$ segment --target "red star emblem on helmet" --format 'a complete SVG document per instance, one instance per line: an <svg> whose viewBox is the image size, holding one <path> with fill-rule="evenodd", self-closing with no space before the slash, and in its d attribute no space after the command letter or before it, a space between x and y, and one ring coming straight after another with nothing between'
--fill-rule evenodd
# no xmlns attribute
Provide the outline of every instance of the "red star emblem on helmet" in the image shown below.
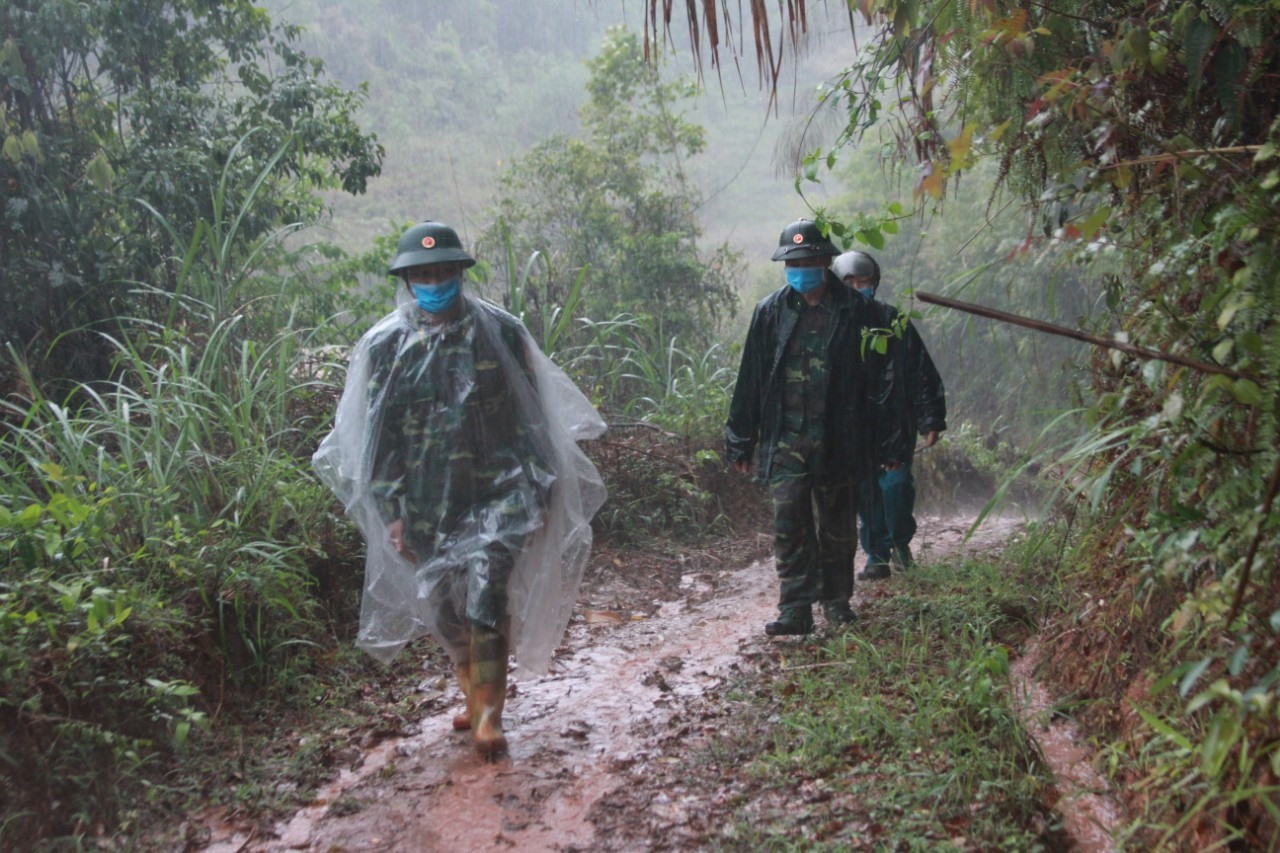
<svg viewBox="0 0 1280 853"><path fill-rule="evenodd" d="M794 243L798 245L804 243L804 237L801 233L797 233L792 238Z"/></svg>
<svg viewBox="0 0 1280 853"><path fill-rule="evenodd" d="M431 249L435 246L436 242L435 238L431 236L425 236L422 240L422 246L427 249Z"/></svg>

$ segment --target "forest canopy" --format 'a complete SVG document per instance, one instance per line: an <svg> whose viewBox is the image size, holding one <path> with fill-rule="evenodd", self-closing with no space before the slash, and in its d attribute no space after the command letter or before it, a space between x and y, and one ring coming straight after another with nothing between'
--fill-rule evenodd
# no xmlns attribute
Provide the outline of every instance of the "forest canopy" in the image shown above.
<svg viewBox="0 0 1280 853"><path fill-rule="evenodd" d="M252 242L276 231L316 221L323 209L318 190L360 193L380 170L383 151L375 136L360 129L355 115L366 95L325 81L323 63L296 48L297 28L273 23L263 9L246 0L121 0L81 2L13 0L0 7L0 301L0 335L38 374L88 380L106 375L110 353L95 332L115 332L110 318L163 316L179 284L181 248L174 237L233 223L242 238Z"/></svg>

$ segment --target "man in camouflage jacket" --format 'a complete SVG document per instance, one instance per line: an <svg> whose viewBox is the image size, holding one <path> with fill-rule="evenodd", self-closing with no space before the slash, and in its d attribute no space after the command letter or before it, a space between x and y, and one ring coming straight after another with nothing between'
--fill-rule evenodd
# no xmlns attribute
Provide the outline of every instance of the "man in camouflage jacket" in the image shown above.
<svg viewBox="0 0 1280 853"><path fill-rule="evenodd" d="M867 369L860 350L867 309L865 302L835 279L827 267L839 252L813 221L799 220L783 230L773 260L784 260L788 284L757 304L746 341L726 427L728 460L742 473L750 472L753 456L758 458L757 477L769 487L774 507L774 548L780 587L779 618L765 625L768 636L807 634L813 630L812 604L821 602L827 621L839 627L855 621L851 606L855 549L856 485L870 473L873 447L870 412L867 405Z"/></svg>

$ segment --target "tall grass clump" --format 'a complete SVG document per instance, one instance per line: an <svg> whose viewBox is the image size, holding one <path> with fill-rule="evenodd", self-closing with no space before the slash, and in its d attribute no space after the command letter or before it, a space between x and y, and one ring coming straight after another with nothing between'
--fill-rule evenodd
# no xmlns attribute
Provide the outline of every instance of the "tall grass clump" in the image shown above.
<svg viewBox="0 0 1280 853"><path fill-rule="evenodd" d="M309 566L323 561L331 499L305 468L330 403L313 381L298 375L307 334L288 328L260 343L237 335L238 319L232 316L196 340L167 329L146 329L132 337L114 339L119 377L55 402L30 384L27 399L3 401L5 429L0 446L0 666L1 770L9 796L3 830L17 838L37 833L65 833L121 818L117 805L140 792L148 765L171 758L224 707L260 690L285 695L312 666L308 653L326 637Z"/></svg>
<svg viewBox="0 0 1280 853"><path fill-rule="evenodd" d="M1126 795L1133 820L1120 834L1126 846L1273 849L1280 841L1280 729L1275 711L1280 692L1277 638L1280 634L1280 597L1273 582L1280 527L1274 505L1280 474L1280 458L1267 437L1276 434L1275 383L1258 399L1248 380L1183 378L1197 393L1185 395L1171 383L1168 367L1150 363L1121 387L1115 376L1100 368L1097 380L1116 386L1088 411L1090 431L1042 451L1061 487L1055 497L1077 515L1083 531L1071 553L1072 585L1093 618L1067 627L1086 636L1089 655L1083 662L1063 648L1050 663L1059 689L1090 697L1078 713L1096 738L1109 744L1109 769Z"/></svg>
<svg viewBox="0 0 1280 853"><path fill-rule="evenodd" d="M553 252L532 251L522 261L513 244L509 224L504 220L494 226L490 247L497 263L481 261L471 272L482 295L500 303L525 322L535 340L592 400L610 425L609 436L588 448L604 477L611 497L596 518L597 533L618 542L696 539L728 532L731 518L755 517L753 512L734 512L743 501L759 503L759 495L742 495L744 484L725 477L720 451L731 392L736 376L736 352L721 342L706 343L711 330L671 334L662 317L623 311L603 320L586 316L584 293L592 287L593 268L583 266L568 280L553 262Z"/></svg>
<svg viewBox="0 0 1280 853"><path fill-rule="evenodd" d="M597 529L619 541L652 541L655 537L688 540L726 534L735 523L756 517L753 510L742 511L740 504L760 504L761 497L747 484L728 477L722 455L724 425L736 372L730 349L716 342L698 352L675 338L663 338L660 326L652 317L623 314L606 321L580 320L571 343L552 355L593 398L610 425L609 435L592 449L611 496L597 517Z"/></svg>
<svg viewBox="0 0 1280 853"><path fill-rule="evenodd" d="M349 526L335 522L336 505L310 472L309 457L331 421L341 372L322 357L329 345L346 339L345 328L304 322L297 312L330 305L345 285L319 268L306 269L278 245L287 227L247 244L238 233L244 212L199 225L173 264L179 284L173 294L136 284L136 316L106 319L95 328L113 354L110 377L58 395L46 391L14 349L3 353L17 386L0 403L0 783L0 847L56 839L83 845L87 833L126 834L152 810L177 808L184 791L173 770L215 742L220 726L251 718L264 701L283 708L305 696L310 679L333 662L336 619L354 624L358 543ZM367 263L355 259L335 275L348 276Z"/></svg>

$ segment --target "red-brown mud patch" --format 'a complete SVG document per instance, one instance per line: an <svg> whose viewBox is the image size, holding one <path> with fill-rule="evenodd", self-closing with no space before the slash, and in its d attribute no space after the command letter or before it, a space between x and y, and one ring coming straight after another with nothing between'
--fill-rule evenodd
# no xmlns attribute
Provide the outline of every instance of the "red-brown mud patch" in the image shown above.
<svg viewBox="0 0 1280 853"><path fill-rule="evenodd" d="M1075 722L1055 714L1053 701L1045 687L1035 680L1035 669L1041 657L1039 645L1033 642L1011 668L1012 681L1020 703L1020 712L1024 726L1033 738L1056 779L1057 795L1054 810L1062 821L1064 829L1080 853L1107 853L1116 849L1113 839L1115 831L1122 825L1124 810L1113 794L1108 783L1094 767L1097 752L1085 742Z"/></svg>
<svg viewBox="0 0 1280 853"><path fill-rule="evenodd" d="M450 680L435 672L420 686L424 715L405 736L388 737L356 759L306 807L267 831L215 830L207 851L333 851L690 849L720 835L746 790L731 764L716 765L714 755L697 766L687 760L723 727L736 725L725 685L740 686L773 669L780 646L808 640L764 638L761 626L776 613L776 582L771 561L749 559L768 544L764 538L645 563L625 552L601 553L549 675L513 682L504 715L511 753L494 763L480 759L466 734L453 731L449 723L461 700ZM1017 520L990 519L967 539L973 519L921 518L918 555L924 561L1000 549L1019 528ZM860 584L858 596L891 594L889 587Z"/></svg>

